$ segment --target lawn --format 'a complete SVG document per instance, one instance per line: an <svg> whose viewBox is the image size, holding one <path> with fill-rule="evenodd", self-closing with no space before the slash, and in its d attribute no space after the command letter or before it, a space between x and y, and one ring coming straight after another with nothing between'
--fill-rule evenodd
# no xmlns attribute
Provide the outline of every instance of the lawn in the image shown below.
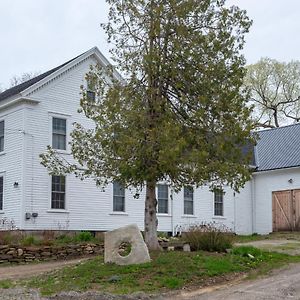
<svg viewBox="0 0 300 300"><path fill-rule="evenodd" d="M41 276L25 280L15 282L11 281L0 281L0 287L5 288L16 286L22 286L30 288L39 288L43 295L50 295L62 291L76 291L97 290L117 294L127 294L139 291L143 291L149 293L154 293L183 288L183 286L202 286L212 282L219 281L234 274L245 273L256 273L266 272L271 269L292 262L300 262L300 257L296 256L292 257L284 254L266 252L250 247L242 247L234 248L232 252L226 254L202 252L160 252L151 254L152 262L139 265L123 266L119 266L112 264L104 264L103 257L99 257L80 264L76 266L70 267ZM252 254L251 258L248 254Z"/></svg>

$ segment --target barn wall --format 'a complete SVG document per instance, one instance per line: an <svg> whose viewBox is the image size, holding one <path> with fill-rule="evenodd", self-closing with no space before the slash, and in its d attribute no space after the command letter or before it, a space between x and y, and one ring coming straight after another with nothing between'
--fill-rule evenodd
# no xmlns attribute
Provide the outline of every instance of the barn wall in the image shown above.
<svg viewBox="0 0 300 300"><path fill-rule="evenodd" d="M255 179L255 221L254 232L261 234L266 234L272 232L272 192L277 191L295 189L300 189L300 175L299 168L292 168L288 169L269 171L259 173L255 173L254 177ZM292 178L292 183L288 182Z"/></svg>

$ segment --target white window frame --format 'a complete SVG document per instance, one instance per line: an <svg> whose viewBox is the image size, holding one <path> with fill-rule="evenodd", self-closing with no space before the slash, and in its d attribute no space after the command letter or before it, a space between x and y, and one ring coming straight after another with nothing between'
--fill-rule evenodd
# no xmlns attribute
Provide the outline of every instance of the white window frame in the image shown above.
<svg viewBox="0 0 300 300"><path fill-rule="evenodd" d="M166 215L164 216L169 216L170 214L170 192L168 184L162 183L158 183L156 186L156 190L157 206L157 215L160 216L160 215L162 216ZM168 195L167 202L167 210L169 211L165 212L159 212L159 205L158 190L158 186L166 186L167 188Z"/></svg>
<svg viewBox="0 0 300 300"><path fill-rule="evenodd" d="M5 134L5 128L6 124L4 123L6 123L4 119L0 119L0 124L2 121L4 125L3 140L3 150L0 149L0 154L4 153L5 149L5 139L6 141Z"/></svg>
<svg viewBox="0 0 300 300"><path fill-rule="evenodd" d="M225 208L224 210L225 206L225 192L221 187L219 190L215 190L213 193L213 213L214 217L219 218L224 218L225 216ZM216 212L216 198L217 194L215 193L218 193L222 194L222 209L222 214L215 214ZM221 202L219 202L217 203L221 203Z"/></svg>
<svg viewBox="0 0 300 300"><path fill-rule="evenodd" d="M184 186L183 191L183 215L186 216L194 216L195 209L195 205L194 198L195 190L193 186ZM184 194L185 188L192 188L193 193L192 194L192 201L188 200L185 199L185 192ZM192 213L185 213L185 205L186 201L191 202L192 202Z"/></svg>
<svg viewBox="0 0 300 300"><path fill-rule="evenodd" d="M50 175L49 178L49 189L48 187L49 195L49 208L47 211L47 212L52 213L69 213L68 208L68 181L67 176L63 176L65 177L65 207L64 209L60 209L52 208L52 175Z"/></svg>
<svg viewBox="0 0 300 300"><path fill-rule="evenodd" d="M69 144L70 140L70 136L71 120L70 122L71 115L57 112L49 112L49 143L52 148L53 142L53 118L64 119L66 120L66 148L65 150L61 149L53 149L55 150L59 153L66 154L70 154L70 148Z"/></svg>
<svg viewBox="0 0 300 300"><path fill-rule="evenodd" d="M126 190L124 187L124 210L120 211L118 210L114 210L114 195L115 197L114 192L114 182L112 182L112 213L115 214L126 214ZM121 195L117 195L115 196L119 196Z"/></svg>

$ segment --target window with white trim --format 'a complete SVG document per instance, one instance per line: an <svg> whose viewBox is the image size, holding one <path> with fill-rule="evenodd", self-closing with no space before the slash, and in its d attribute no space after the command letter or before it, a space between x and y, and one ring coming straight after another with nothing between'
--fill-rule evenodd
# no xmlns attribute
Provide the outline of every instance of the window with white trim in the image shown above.
<svg viewBox="0 0 300 300"><path fill-rule="evenodd" d="M3 152L4 150L4 121L0 121L0 152Z"/></svg>
<svg viewBox="0 0 300 300"><path fill-rule="evenodd" d="M116 181L114 182L113 183L113 211L116 212L125 212L125 189L123 185Z"/></svg>
<svg viewBox="0 0 300 300"><path fill-rule="evenodd" d="M158 205L157 212L159 213L168 214L168 185L164 184L161 184L157 185Z"/></svg>
<svg viewBox="0 0 300 300"><path fill-rule="evenodd" d="M0 211L4 210L3 209L3 200L4 196L3 198L4 190L4 181L3 177L4 176L0 177Z"/></svg>
<svg viewBox="0 0 300 300"><path fill-rule="evenodd" d="M93 83L92 80L87 80L87 87L86 91L87 99L91 101L92 102L96 101L95 100L95 88Z"/></svg>
<svg viewBox="0 0 300 300"><path fill-rule="evenodd" d="M53 149L66 150L66 119L59 118L53 117L52 120L52 147Z"/></svg>
<svg viewBox="0 0 300 300"><path fill-rule="evenodd" d="M184 214L187 215L193 215L194 213L194 191L192 186L188 186L184 187Z"/></svg>
<svg viewBox="0 0 300 300"><path fill-rule="evenodd" d="M224 216L224 191L222 189L218 189L214 191L214 215L217 216Z"/></svg>
<svg viewBox="0 0 300 300"><path fill-rule="evenodd" d="M65 200L66 194L65 187L66 187L65 180L65 176L52 176L52 183L51 202L51 209L65 209Z"/></svg>

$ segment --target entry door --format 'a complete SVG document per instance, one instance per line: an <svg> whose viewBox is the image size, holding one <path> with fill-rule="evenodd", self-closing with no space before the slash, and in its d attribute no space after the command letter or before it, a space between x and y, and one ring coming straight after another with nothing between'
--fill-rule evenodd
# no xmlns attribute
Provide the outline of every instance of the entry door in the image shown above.
<svg viewBox="0 0 300 300"><path fill-rule="evenodd" d="M272 193L273 225L273 231L291 231L300 230L300 190L288 190L284 191L278 191Z"/></svg>

